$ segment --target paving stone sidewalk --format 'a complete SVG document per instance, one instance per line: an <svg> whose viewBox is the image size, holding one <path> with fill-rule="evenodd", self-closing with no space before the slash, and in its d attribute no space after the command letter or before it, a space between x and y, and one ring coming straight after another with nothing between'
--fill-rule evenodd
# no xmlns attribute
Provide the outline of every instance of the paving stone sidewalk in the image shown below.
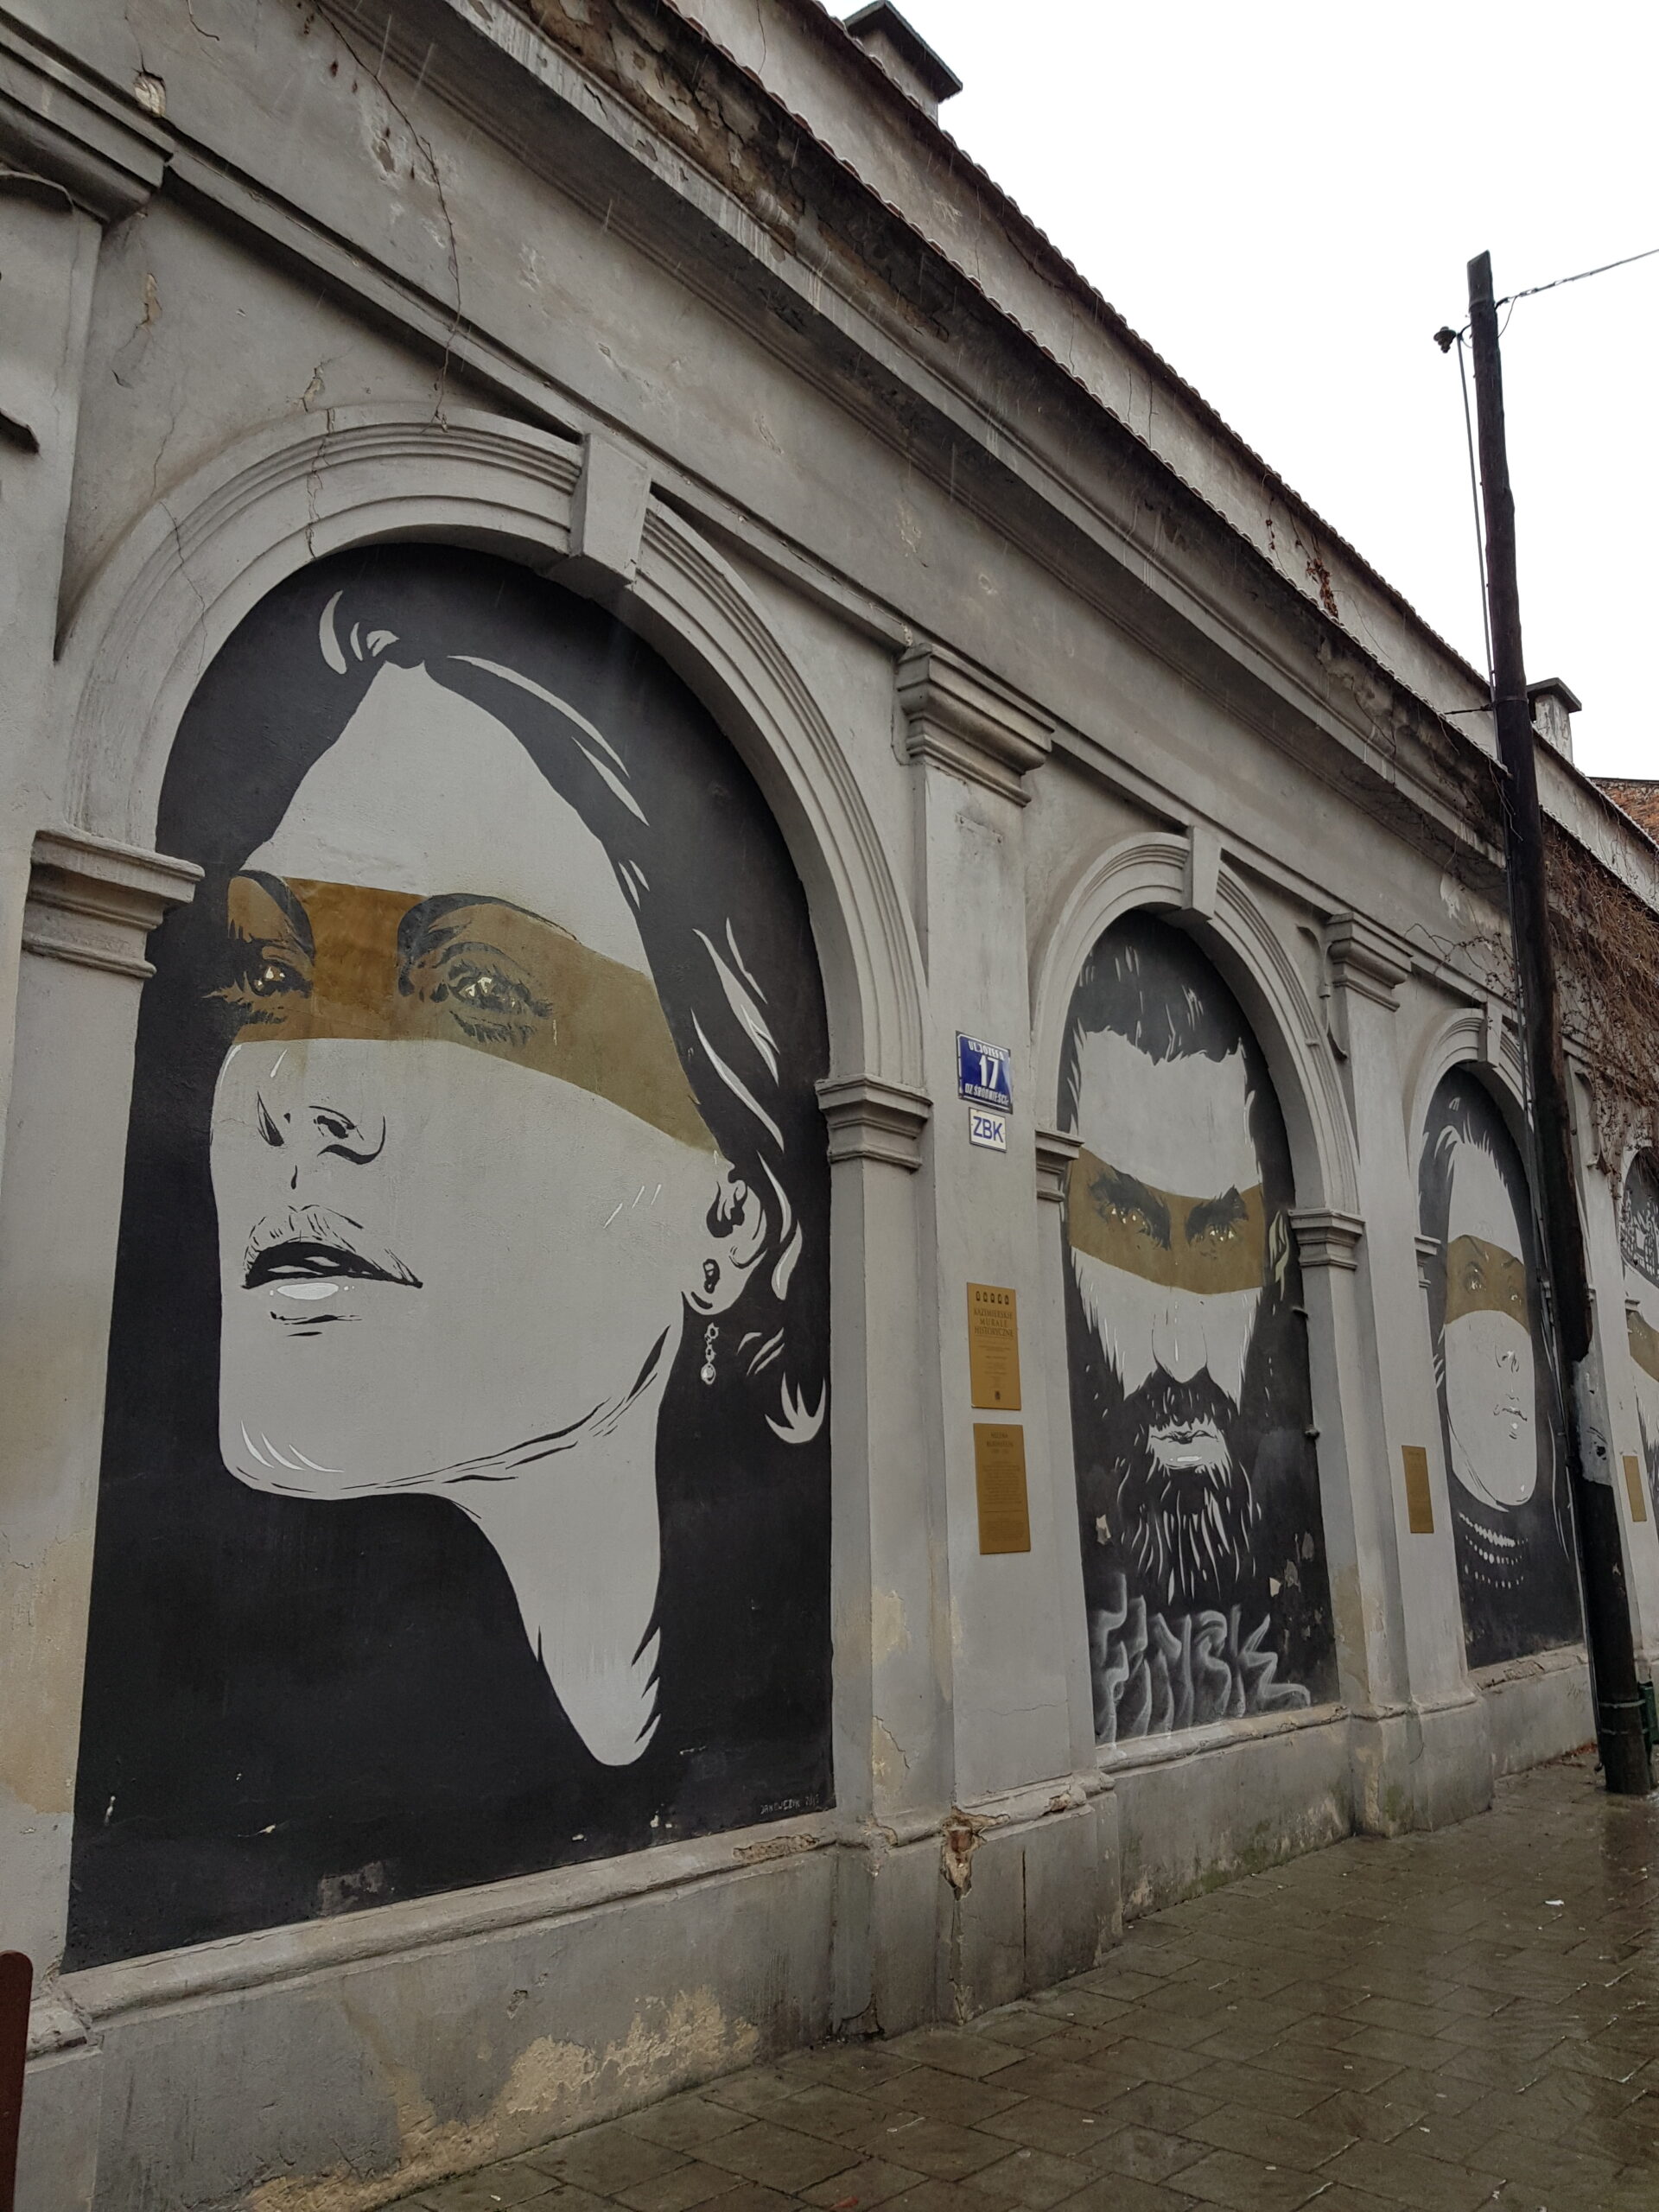
<svg viewBox="0 0 1659 2212"><path fill-rule="evenodd" d="M1433 1836L1347 1843L1137 1922L1098 1969L967 2024L804 2051L404 2200L410 2212L527 2205L536 2212L753 2212L785 2205L848 2212L996 2212L996 2208L1066 2206L1073 2212L1279 2212L1315 2202L1322 2212L1659 2212L1659 1806L1606 1799L1586 1761L1569 1761L1503 1784L1493 1813Z"/></svg>

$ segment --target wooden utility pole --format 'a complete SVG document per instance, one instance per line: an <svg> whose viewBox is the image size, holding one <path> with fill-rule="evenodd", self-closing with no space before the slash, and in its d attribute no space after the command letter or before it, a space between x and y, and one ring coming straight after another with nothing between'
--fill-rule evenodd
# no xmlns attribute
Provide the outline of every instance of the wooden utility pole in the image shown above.
<svg viewBox="0 0 1659 2212"><path fill-rule="evenodd" d="M1534 730L1525 677L1516 568L1514 504L1508 468L1497 320L1490 253L1468 264L1470 318L1486 546L1486 576L1492 653L1493 708L1503 779L1503 811L1512 938L1531 1096L1535 1185L1558 1365L1565 1392L1570 1491L1579 1554L1599 1751L1606 1788L1618 1794L1647 1795L1653 1787L1643 1733L1608 1439L1592 1356L1592 1316L1578 1198L1556 981L1549 929L1542 823L1537 790Z"/></svg>

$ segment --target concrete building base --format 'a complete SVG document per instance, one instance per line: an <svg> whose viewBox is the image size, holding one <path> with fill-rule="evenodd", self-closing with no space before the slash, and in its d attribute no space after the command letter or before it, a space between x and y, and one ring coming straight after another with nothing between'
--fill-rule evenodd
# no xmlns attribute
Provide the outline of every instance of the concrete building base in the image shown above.
<svg viewBox="0 0 1659 2212"><path fill-rule="evenodd" d="M1353 1831L1347 1718L1338 1708L1329 1708L1188 1732L1119 1747L1103 1761L1117 1797L1122 1841L1123 1915L1133 1918L1337 1840Z"/></svg>
<svg viewBox="0 0 1659 2212"><path fill-rule="evenodd" d="M1480 1670L1471 1677L1486 1710L1495 1769L1497 1775L1511 1774L1564 1755L1594 1741L1595 1727L1586 1656L1582 1647L1567 1647Z"/></svg>
<svg viewBox="0 0 1659 2212"><path fill-rule="evenodd" d="M1488 1808L1491 1801L1494 1772L1487 1711L1480 1698L1471 1694L1436 1707L1418 1707L1391 1713L1353 1716L1350 1751L1356 1827L1361 1834L1385 1835L1441 1827Z"/></svg>
<svg viewBox="0 0 1659 2212"><path fill-rule="evenodd" d="M1103 1753L1096 1775L975 1802L904 1833L850 1829L834 1817L664 1848L645 1855L126 1962L65 1977L35 2004L19 2200L34 2212L81 2212L102 2204L246 2205L263 2212L356 2212L834 2033L893 2035L934 2020L964 2019L1096 1964L1129 1920L1349 1836L1444 1827L1490 1804L1492 1777L1575 1748L1592 1726L1583 1652L1565 1651L1487 1672L1476 1697L1434 1710L1355 1717L1332 1707L1145 1740ZM282 2084L281 2097L246 2094L249 2081Z"/></svg>

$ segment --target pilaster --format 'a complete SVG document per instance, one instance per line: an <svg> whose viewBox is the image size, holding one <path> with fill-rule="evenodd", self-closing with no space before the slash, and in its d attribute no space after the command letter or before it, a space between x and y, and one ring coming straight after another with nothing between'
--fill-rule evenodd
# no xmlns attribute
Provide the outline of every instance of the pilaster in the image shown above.
<svg viewBox="0 0 1659 2212"><path fill-rule="evenodd" d="M200 872L192 865L64 830L38 836L24 920L17 1013L18 1065L7 1120L7 1172L0 1192L0 1518L7 1537L0 1563L0 1847L8 1875L8 1938L48 1974L60 1955L65 1923L80 1698L98 1492L106 1353L140 988L150 972L143 941L169 907L190 899Z"/></svg>
<svg viewBox="0 0 1659 2212"><path fill-rule="evenodd" d="M899 753L912 764L918 931L928 963L927 1079L937 1109L919 1185L928 1211L925 1374L938 1379L936 1446L945 1508L951 1694L951 1833L969 1840L945 1859L947 2009L1002 2001L1056 1971L1049 1947L1058 1928L1068 1971L1090 1962L1115 1897L1102 1855L1092 1731L1077 1738L1072 1674L1086 1662L1069 1427L1055 1389L1065 1365L1053 1208L1034 1202L1038 1171L1031 1067L1024 813L1029 778L1048 756L1052 724L1039 707L946 648L925 644L906 654L895 674ZM969 1284L1011 1290L1017 1304L1020 1392L1018 1408L974 1407L969 1368ZM976 1454L976 1424L1015 1428L1024 1446L1029 1549L982 1549ZM1005 1153L970 1143L970 1107L958 1096L957 1033L1008 1048L1013 1101ZM1023 1900L1052 1882L1082 1896L1044 1932L1026 1913ZM1034 1822L1020 1809L1033 1792L1039 1805Z"/></svg>
<svg viewBox="0 0 1659 2212"><path fill-rule="evenodd" d="M818 1085L832 1168L832 1492L834 1638L836 1655L835 1754L837 1807L865 1847L849 1859L836 1929L836 2018L893 2028L937 2014L938 1829L953 1792L946 1519L922 1306L928 1270L921 1178L932 1108L926 1094L860 1073L832 1077Z"/></svg>
<svg viewBox="0 0 1659 2212"><path fill-rule="evenodd" d="M72 492L86 339L103 227L135 213L160 184L172 142L143 108L8 17L0 20L0 270L3 271L5 343L0 349L0 455L6 480L0 507L0 695L6 702L7 743L0 760L0 1128L10 1074L19 936L35 827L59 809L56 768L48 753L62 559Z"/></svg>
<svg viewBox="0 0 1659 2212"><path fill-rule="evenodd" d="M1361 1825L1386 1831L1436 1824L1486 1802L1487 1761L1463 1740L1478 1728L1479 1706L1464 1666L1461 1611L1417 1236L1416 1169L1401 1109L1402 1071L1395 1028L1399 990L1410 971L1409 948L1363 915L1336 917L1326 930L1329 1026L1356 1129L1363 1238L1331 1217L1298 1217L1311 1309L1320 1277L1351 1370L1341 1395L1348 1417L1355 1568L1367 1654L1365 1696L1355 1699L1355 1781ZM1446 1760L1433 1755L1437 1743L1449 1747Z"/></svg>
<svg viewBox="0 0 1659 2212"><path fill-rule="evenodd" d="M1043 1294L1040 1341L1033 1343L1033 1364L1040 1357L1048 1408L1052 1505L1056 1530L1056 1602L1063 1622L1082 1624L1087 1618L1080 1542L1065 1299L1065 1277L1068 1262L1065 1209L1071 1166L1083 1147L1077 1135L1039 1127L1034 1130L1035 1206ZM1064 1640L1070 1734L1074 1767L1081 1772L1096 1771L1093 1694L1086 1637L1079 1632Z"/></svg>

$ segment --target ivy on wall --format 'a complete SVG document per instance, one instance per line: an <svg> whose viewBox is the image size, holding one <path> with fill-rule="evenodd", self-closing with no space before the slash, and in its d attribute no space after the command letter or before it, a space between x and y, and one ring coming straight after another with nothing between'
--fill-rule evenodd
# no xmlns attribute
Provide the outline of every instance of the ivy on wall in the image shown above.
<svg viewBox="0 0 1659 2212"><path fill-rule="evenodd" d="M1659 918L1606 868L1553 823L1546 823L1546 868L1564 1029L1583 1056L1592 1103L1598 1163L1607 1173L1618 1174L1630 1145L1659 1138L1656 1095L1659 1090Z"/></svg>

